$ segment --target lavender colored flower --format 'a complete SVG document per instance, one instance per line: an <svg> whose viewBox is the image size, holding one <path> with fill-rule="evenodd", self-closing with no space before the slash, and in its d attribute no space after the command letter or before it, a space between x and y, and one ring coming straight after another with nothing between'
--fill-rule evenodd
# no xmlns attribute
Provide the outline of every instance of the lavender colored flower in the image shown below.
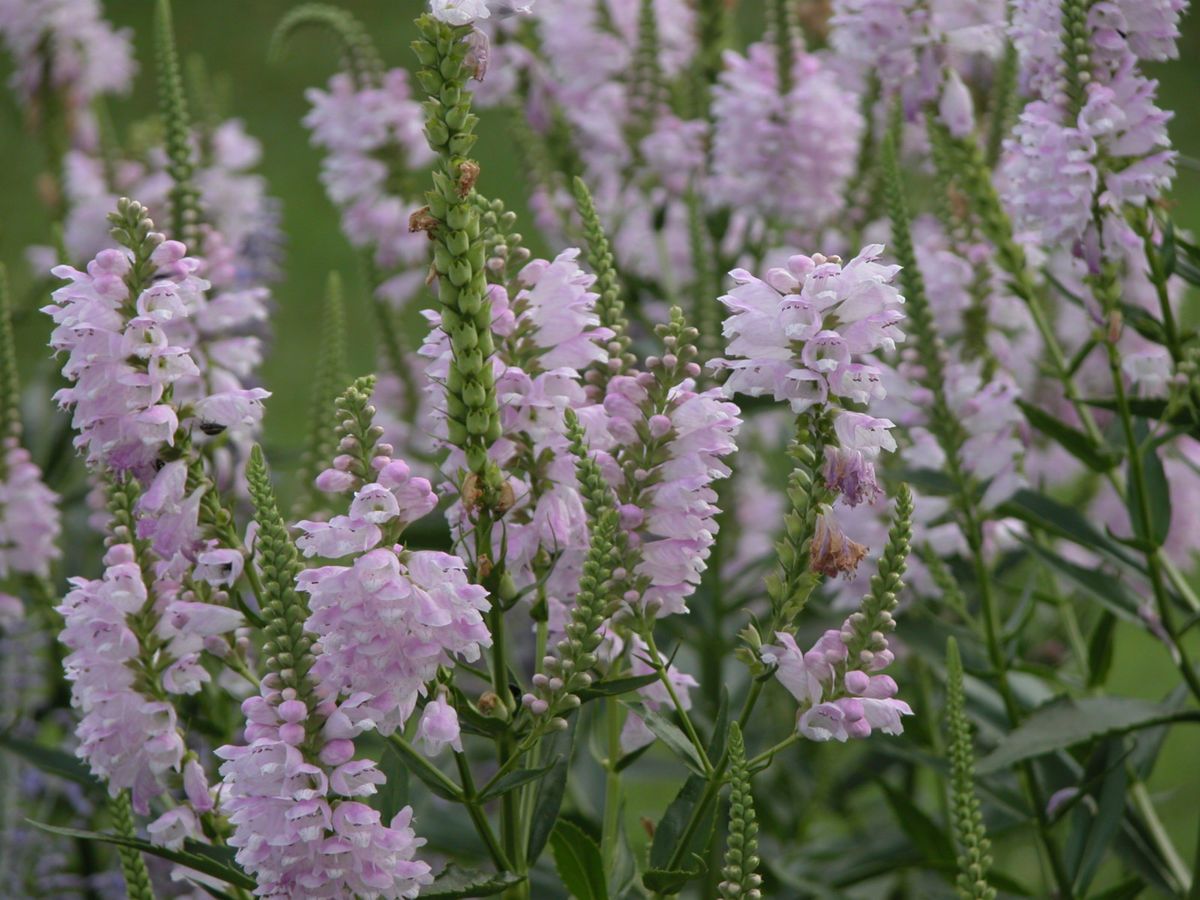
<svg viewBox="0 0 1200 900"><path fill-rule="evenodd" d="M414 858L424 841L416 837L411 827L412 807L405 807L385 826L379 812L356 799L373 794L385 778L371 760L355 758L354 738L362 728L351 723L359 715L350 702L339 707L329 700L320 701L312 711L288 689L281 693L264 688L263 695L250 698L242 705L248 721L244 745L227 745L217 749L223 780L222 809L235 829L228 843L237 849L237 862L257 879L259 896L354 896L366 898L414 898L422 885L432 883L429 865ZM309 741L310 728L317 736Z"/></svg>
<svg viewBox="0 0 1200 900"><path fill-rule="evenodd" d="M847 183L853 174L857 149L864 122L854 95L843 86L837 74L812 55L798 54L794 62L793 86L786 95L780 92L775 53L769 45L761 43L752 45L744 57L730 51L725 55L725 67L713 96L714 128L712 198L737 210L749 210L773 222L802 223L809 233L834 219L843 208Z"/></svg>
<svg viewBox="0 0 1200 900"><path fill-rule="evenodd" d="M437 756L447 745L460 754L463 749L457 711L445 700L445 691L439 691L438 695L425 705L417 729L415 740L425 753L430 756Z"/></svg>
<svg viewBox="0 0 1200 900"><path fill-rule="evenodd" d="M413 96L405 69L394 69L384 73L380 84L357 85L348 73L334 74L325 90L310 89L306 95L312 107L304 120L314 144L326 151L320 176L330 198L341 209L343 231L354 246L371 248L375 264L384 270L406 270L419 265L428 253L427 235L409 230L410 213L419 205L389 187L399 177L426 166L433 158L423 134L424 112ZM392 280L386 290L392 300L420 286L420 279ZM393 159L400 170L393 173L387 160ZM474 5L487 7L479 0Z"/></svg>
<svg viewBox="0 0 1200 900"><path fill-rule="evenodd" d="M61 521L58 506L59 496L44 484L41 471L16 438L9 438L0 451L5 455L0 470L4 474L0 484L0 579L14 572L45 577L49 575L51 563L62 555L56 543L61 532Z"/></svg>
<svg viewBox="0 0 1200 900"><path fill-rule="evenodd" d="M697 392L689 379L669 392L665 411L645 418L649 403L646 389L637 378L621 376L610 381L605 407L611 417L608 426L617 442L644 440L637 430L641 424L658 450L642 462L651 466L633 474L634 482L643 482L649 487L639 487L637 500L621 508L630 531L630 545L637 559L634 574L640 595L637 602L660 616L687 612L686 601L699 583L717 531L714 481L729 476L730 468L721 460L735 450L735 436L741 423L737 406L721 400L718 389Z"/></svg>
<svg viewBox="0 0 1200 900"><path fill-rule="evenodd" d="M875 673L891 663L890 651L878 652L868 668L861 668L848 658L846 643L847 624L840 630L827 630L808 652L802 652L791 634L781 632L776 635L779 644L762 647L762 660L776 668L776 677L800 704L797 716L797 732L810 740L818 742L867 738L875 729L894 736L903 732L902 716L913 714L907 703L896 698L897 686L890 676Z"/></svg>
<svg viewBox="0 0 1200 900"><path fill-rule="evenodd" d="M863 403L884 396L878 367L854 360L881 349L891 349L904 337L897 324L903 319L901 295L891 283L900 268L876 263L884 247L871 244L844 267L838 259L821 255L789 257L786 267L770 269L764 281L739 268L731 273L737 286L720 300L731 313L725 324L728 359L715 360L710 366L730 373L725 385L726 394L770 395L789 404L797 413L839 397Z"/></svg>
<svg viewBox="0 0 1200 900"><path fill-rule="evenodd" d="M10 84L23 102L31 102L43 89L60 92L75 120L74 129L77 139L94 140L94 128L90 120L89 104L93 98L106 93L123 93L127 91L135 70L129 29L116 30L103 18L99 0L0 0L0 33L15 61Z"/></svg>
<svg viewBox="0 0 1200 900"><path fill-rule="evenodd" d="M66 620L60 640L71 652L64 662L67 679L72 682L72 704L83 714L76 733L80 742L77 753L97 776L105 780L112 795L129 788L135 810L146 813L150 799L164 791L163 779L168 772L180 770L185 749L178 730L174 707L162 697L144 694L138 673L143 654L138 635L131 629L130 618L143 612L149 597L131 545L116 545L106 553L104 578L97 580L71 579L72 589L57 610Z"/></svg>

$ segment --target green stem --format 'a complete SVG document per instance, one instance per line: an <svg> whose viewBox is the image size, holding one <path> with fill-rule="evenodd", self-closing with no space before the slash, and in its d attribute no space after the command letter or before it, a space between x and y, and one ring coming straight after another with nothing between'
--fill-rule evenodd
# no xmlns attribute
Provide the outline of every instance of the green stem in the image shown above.
<svg viewBox="0 0 1200 900"><path fill-rule="evenodd" d="M802 736L797 732L793 733L776 744L767 750L750 759L747 764L752 771L759 766L769 762L776 754L798 742Z"/></svg>
<svg viewBox="0 0 1200 900"><path fill-rule="evenodd" d="M688 846L708 808L719 792L729 760L727 747L709 773L704 791L694 808L666 867L668 869L677 869L681 865ZM763 690L763 681L756 679L752 683L738 718L739 727L744 729Z"/></svg>
<svg viewBox="0 0 1200 900"><path fill-rule="evenodd" d="M1186 894L1194 888L1194 876L1180 856L1159 816L1145 785L1141 780L1134 779L1130 791L1131 798L1135 807L1144 819L1148 830L1179 886L1181 894Z"/></svg>
<svg viewBox="0 0 1200 900"><path fill-rule="evenodd" d="M507 855L498 842L489 822L477 800L478 795L468 761L462 752L454 752L455 759L463 785L462 794L462 801L479 835L484 842L493 861L501 871L513 871L512 866Z"/></svg>
<svg viewBox="0 0 1200 900"><path fill-rule="evenodd" d="M405 760L417 766L430 777L437 782L449 793L453 795L456 802L463 802L464 795L464 789L460 787L430 762L402 736L394 733L389 738L402 752Z"/></svg>
<svg viewBox="0 0 1200 900"><path fill-rule="evenodd" d="M622 708L615 698L609 698L604 701L607 744L607 758L605 762L605 791L601 843L601 850L605 873L612 873L618 847L619 832L620 790L621 786L620 773L616 767L621 755L620 740L622 725Z"/></svg>
<svg viewBox="0 0 1200 900"><path fill-rule="evenodd" d="M653 635L653 622L646 627L643 635L649 649L652 664L655 668L681 720L684 730L697 752L706 776L711 775L713 768L705 747L698 735L687 711L683 706L669 675L667 666L662 664L662 658L655 643Z"/></svg>
<svg viewBox="0 0 1200 900"><path fill-rule="evenodd" d="M1121 366L1120 352L1114 340L1106 342L1118 413L1126 443L1130 475L1138 500L1134 512L1137 517L1140 534L1145 537L1151 534L1153 518L1148 493L1141 447L1135 433ZM1165 583L1160 548L1155 547L1144 552L1158 614L1175 651L1174 656L1182 676L1192 694L1200 700L1200 680L1182 642L1177 639L1171 606Z"/></svg>

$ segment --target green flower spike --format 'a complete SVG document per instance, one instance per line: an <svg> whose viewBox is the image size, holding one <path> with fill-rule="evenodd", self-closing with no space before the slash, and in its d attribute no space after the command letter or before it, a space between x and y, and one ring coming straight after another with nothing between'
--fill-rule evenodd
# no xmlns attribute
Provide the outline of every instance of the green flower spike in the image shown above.
<svg viewBox="0 0 1200 900"><path fill-rule="evenodd" d="M427 193L428 208L414 215L414 224L428 231L434 243L434 261L442 323L451 343L452 361L446 383L446 417L449 442L464 450L469 475L482 506L492 511L500 505L502 481L500 470L488 458L488 448L502 433L491 364L494 347L486 275L486 249L473 192L480 168L468 155L475 142L476 117L471 111L471 93L466 84L471 75L469 27L452 27L425 14L417 22L421 37L412 45L421 65L416 77L426 93L426 138L439 158L433 173L434 188Z"/></svg>
<svg viewBox="0 0 1200 900"><path fill-rule="evenodd" d="M304 625L309 613L306 601L296 590L296 578L304 567L280 513L261 447L254 445L247 466L246 477L258 524L257 555L262 575L262 616L266 624L264 629L265 685L273 690L294 689L298 698L312 708L313 687L308 673L314 662L311 636L305 632ZM317 718L310 717L310 721L315 727Z"/></svg>
<svg viewBox="0 0 1200 900"><path fill-rule="evenodd" d="M200 219L199 196L194 184L195 167L191 144L191 125L174 35L170 0L158 0L156 21L155 45L158 74L160 112L166 135L167 169L173 183L170 196L172 234L194 252L199 252L197 244Z"/></svg>
<svg viewBox="0 0 1200 900"><path fill-rule="evenodd" d="M743 738L740 727L735 722L730 724L728 744L729 761L730 803L727 845L722 872L724 880L717 886L723 900L758 900L763 896L760 887L763 879L756 872L760 859L757 855L757 837L758 829L751 787L751 774L747 763Z"/></svg>
<svg viewBox="0 0 1200 900"><path fill-rule="evenodd" d="M332 459L337 451L336 420L331 418L340 388L346 381L345 369L346 362L345 316L340 275L332 271L328 278L324 313L321 328L321 344L314 369L310 405L310 417L308 438L298 475L300 483L311 501L316 493L313 482L319 473Z"/></svg>
<svg viewBox="0 0 1200 900"><path fill-rule="evenodd" d="M136 847L118 844L118 854L129 900L154 900L154 894L148 871L141 853ZM113 821L114 830L123 838L133 839L137 838L128 791L123 791L110 801L109 806Z"/></svg>
<svg viewBox="0 0 1200 900"><path fill-rule="evenodd" d="M960 897L964 900L994 900L998 892L988 884L987 876L991 865L990 846L974 784L974 760L969 721L966 714L962 664L956 640L952 636L947 643L947 666L946 701L949 738L948 754L951 770L951 796L954 836L959 849L957 860L959 871L956 883Z"/></svg>

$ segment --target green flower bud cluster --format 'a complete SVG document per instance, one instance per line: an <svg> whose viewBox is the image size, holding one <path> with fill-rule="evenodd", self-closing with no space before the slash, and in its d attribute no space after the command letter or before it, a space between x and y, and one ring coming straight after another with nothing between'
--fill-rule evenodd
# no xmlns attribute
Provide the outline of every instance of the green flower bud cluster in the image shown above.
<svg viewBox="0 0 1200 900"><path fill-rule="evenodd" d="M484 236L487 273L493 283L506 284L516 275L518 269L530 259L531 253L523 244L523 236L515 230L517 214L505 208L503 201L496 199L490 200L475 192L473 200L480 213L482 231Z"/></svg>
<svg viewBox="0 0 1200 900"><path fill-rule="evenodd" d="M796 17L796 3L791 0L771 0L767 8L768 29L773 38L776 51L776 63L779 92L783 95L789 94L794 86L793 70L796 52L800 44L799 26Z"/></svg>
<svg viewBox="0 0 1200 900"><path fill-rule="evenodd" d="M543 671L533 678L533 692L525 695L522 702L529 711L552 728L566 728L563 716L580 705L578 693L591 685L593 680L589 672L597 663L596 652L602 642L601 625L614 611L620 596L621 572L618 545L619 522L611 492L597 464L587 453L582 428L573 412L567 410L566 421L571 449L576 458L576 471L591 527L589 548L581 576L575 602L570 611L565 636L543 660Z"/></svg>
<svg viewBox="0 0 1200 900"><path fill-rule="evenodd" d="M467 157L475 142L476 117L471 111L467 38L469 27L452 27L425 14L417 22L421 37L412 45L421 65L416 78L429 96L425 104L427 141L441 159L433 173L434 189L426 194L434 249L434 268L439 278L438 297L444 329L451 343L452 361L446 383L446 419L450 443L464 450L469 472L479 480L484 506L495 507L503 476L488 457L488 447L501 436L501 426L491 364L494 348L486 276L486 252L478 209L471 197L480 167Z"/></svg>
<svg viewBox="0 0 1200 900"><path fill-rule="evenodd" d="M1065 91L1068 103L1067 121L1073 121L1086 102L1086 86L1091 81L1090 62L1091 39L1088 18L1094 0L1065 0L1061 3L1062 43L1062 56Z"/></svg>
<svg viewBox="0 0 1200 900"><path fill-rule="evenodd" d="M758 900L762 895L761 888L762 878L756 871L760 861L757 855L757 838L758 828L751 787L751 776L745 754L744 740L737 722L730 724L728 742L729 764L730 800L727 846L722 871L723 881L717 886L723 900Z"/></svg>
<svg viewBox="0 0 1200 900"><path fill-rule="evenodd" d="M1007 135L1017 108L1020 67L1019 54L1013 41L1009 40L1005 45L1004 53L994 76L990 100L990 116L986 158L989 165L994 166L1000 159L1004 139Z"/></svg>
<svg viewBox="0 0 1200 900"><path fill-rule="evenodd" d="M946 378L946 352L935 322L920 268L917 262L911 232L910 217L897 158L897 146L894 134L888 134L883 143L884 191L891 224L893 253L901 266L900 278L905 294L906 312L915 340L917 354L923 372L919 382L931 393L930 425L952 468L958 468L959 455L966 436L961 424L950 408L945 390Z"/></svg>
<svg viewBox="0 0 1200 900"><path fill-rule="evenodd" d="M847 645L848 665L855 667L869 667L875 654L887 649L887 634L896 629L892 614L898 603L898 596L903 587L902 577L906 569L911 544L913 503L912 496L907 484L901 483L896 498L887 544L878 564L877 572L871 577L869 591L861 602L859 610L849 617L842 633L843 642Z"/></svg>
<svg viewBox="0 0 1200 900"><path fill-rule="evenodd" d="M573 190L579 215L582 221L587 248L587 261L597 278L595 289L599 295L596 306L601 325L612 330L614 334L608 345L609 358L607 364L593 369L587 374L588 383L603 388L609 377L622 373L634 365L636 359L628 350L631 340L628 331L628 322L624 315L623 291L610 243L587 185L580 177L573 179Z"/></svg>
<svg viewBox="0 0 1200 900"><path fill-rule="evenodd" d="M822 445L819 424L810 413L797 417L796 436L788 448L794 464L786 492L791 507L784 520L784 535L775 545L780 560L777 571L767 576L766 585L772 608L774 626L772 631L793 621L803 609L819 578L811 569L812 545L817 520L823 505L831 499L830 492L822 480L816 448Z"/></svg>
<svg viewBox="0 0 1200 900"><path fill-rule="evenodd" d="M692 288L694 299L693 319L697 324L701 354L704 359L712 359L722 354L724 342L722 331L723 313L722 304L715 298L721 294L721 281L717 274L711 236L706 225L702 203L697 190L689 189L686 198L688 216L690 249L695 271Z"/></svg>
<svg viewBox="0 0 1200 900"><path fill-rule="evenodd" d="M990 844L983 821L981 806L974 787L974 760L969 721L966 714L962 664L956 640L952 636L947 643L947 666L946 701L949 738L948 754L951 772L951 799L954 836L959 849L957 859L959 873L956 882L959 895L964 900L994 900L998 892L988 884L988 872L992 863Z"/></svg>
<svg viewBox="0 0 1200 900"><path fill-rule="evenodd" d="M358 378L338 396L334 404L336 417L334 433L336 453L350 458L344 467L362 483L370 479L374 471L370 462L377 455L377 446L383 434L383 428L374 424L375 406L370 402L376 379L373 374Z"/></svg>
<svg viewBox="0 0 1200 900"><path fill-rule="evenodd" d="M303 628L309 613L307 603L295 588L296 578L304 568L279 510L261 448L256 445L251 452L246 471L248 486L260 531L257 541L257 554L262 576L262 616L265 622L263 652L267 677L263 684L274 690L292 689L309 707L313 686L308 675L314 661L312 650L313 639Z"/></svg>
<svg viewBox="0 0 1200 900"><path fill-rule="evenodd" d="M160 112L163 122L168 163L167 170L173 183L170 195L172 234L194 252L200 252L197 243L200 220L199 195L193 182L195 171L191 141L191 125L175 41L170 0L159 0L157 9L155 46L158 77Z"/></svg>
<svg viewBox="0 0 1200 900"><path fill-rule="evenodd" d="M359 89L380 84L382 80L384 65L367 31L357 19L348 12L335 6L319 3L307 3L296 7L281 20L272 37L269 54L274 62L283 58L287 43L294 33L304 27L315 26L331 30L342 43L345 67Z"/></svg>
<svg viewBox="0 0 1200 900"><path fill-rule="evenodd" d="M154 900L154 894L149 874L141 853L137 848L120 842L117 846L121 869L125 881L128 900ZM110 800L109 805L114 831L123 838L133 840L138 838L136 830L128 791L124 790Z"/></svg>
<svg viewBox="0 0 1200 900"><path fill-rule="evenodd" d="M1029 272L1027 259L1024 250L1013 238L1013 225L1003 205L992 179L992 171L975 141L955 138L934 113L926 113L926 125L934 159L941 159L952 172L976 218L979 228L996 249L996 259L1000 267L1009 277L1009 289L1027 303L1037 302L1037 289Z"/></svg>
<svg viewBox="0 0 1200 900"><path fill-rule="evenodd" d="M313 383L310 398L310 428L298 475L310 502L315 499L314 479L336 454L338 442L337 426L347 418L339 413L335 420L331 420L330 414L339 398L339 389L345 383L346 353L345 316L340 275L332 271L328 278L325 304L321 328L322 339L313 374Z"/></svg>
<svg viewBox="0 0 1200 900"><path fill-rule="evenodd" d="M119 198L115 212L109 214L110 234L118 243L132 251L133 257L131 267L124 280L129 291L125 311L127 315L134 316L136 299L149 283L157 268L150 260L152 253L164 240L163 235L155 231L155 226L146 207L136 201L125 198Z"/></svg>
<svg viewBox="0 0 1200 900"><path fill-rule="evenodd" d="M18 437L21 429L20 412L20 389L14 336L12 323L11 302L6 267L0 263L0 444ZM6 454L0 451L0 480L6 477Z"/></svg>
<svg viewBox="0 0 1200 900"><path fill-rule="evenodd" d="M655 0L640 0L637 24L637 38L630 74L630 89L629 106L631 113L628 138L630 147L636 152L641 139L652 131L655 119L669 99L669 92L661 61L661 45Z"/></svg>

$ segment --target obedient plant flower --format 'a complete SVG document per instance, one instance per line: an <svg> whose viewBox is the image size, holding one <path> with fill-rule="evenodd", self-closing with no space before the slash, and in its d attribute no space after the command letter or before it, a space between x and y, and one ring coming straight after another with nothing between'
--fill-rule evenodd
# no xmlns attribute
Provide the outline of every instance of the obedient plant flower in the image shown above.
<svg viewBox="0 0 1200 900"><path fill-rule="evenodd" d="M397 541L403 528L431 511L438 502L427 479L412 476L406 462L389 457L390 447L376 443L378 435L372 428L365 384L351 389L340 402L350 420L359 420L358 437L346 434L340 443L347 460L358 459L357 469L368 469L376 480L357 487L347 515L337 515L327 522L302 521L298 526L304 533L296 543L305 556L354 557L350 565L332 565L306 570L297 577L297 589L308 595L310 614L304 628L318 639L320 650L312 672L331 696L353 698L353 719L386 735L403 726L442 665L452 666L457 657L473 663L492 640L482 618L490 606L485 589L467 582L465 562L445 552L405 550ZM331 472L350 472L349 461Z"/></svg>
<svg viewBox="0 0 1200 900"><path fill-rule="evenodd" d="M892 613L896 606L911 535L912 502L906 487L898 495L888 544L869 592L863 599L860 609L845 620L841 628L825 631L808 652L801 651L792 633L777 632L778 644L762 646L760 657L799 704L796 726L799 733L812 741L863 739L875 730L894 735L903 732L902 717L913 712L907 703L896 698L898 688L893 678L880 672L894 662L885 635L896 627Z"/></svg>
<svg viewBox="0 0 1200 900"><path fill-rule="evenodd" d="M699 333L684 322L680 309L673 308L670 323L658 329L664 345L664 356L647 358L647 372L613 377L608 383L604 409L608 416L607 429L615 443L614 457L622 472L616 486L621 524L627 531L627 566L633 577L626 599L634 607L660 616L686 612L686 601L700 581L717 529L714 483L731 472L722 459L732 453L741 419L736 405L723 401L719 388L697 390L695 380L700 373L694 342Z"/></svg>
<svg viewBox="0 0 1200 900"><path fill-rule="evenodd" d="M883 252L883 245L870 245L844 267L836 257L794 255L784 267L770 269L764 281L741 269L731 272L737 286L721 299L731 314L725 323L728 357L709 364L716 370L730 372L724 386L727 394L769 395L789 403L795 413L828 408L836 410L833 421L838 443L826 446L826 480L851 506L875 496L875 462L881 450L893 451L897 445L890 433L893 422L838 405L867 405L886 396L880 367L862 360L879 351L891 350L905 337L899 327L904 299L891 283L900 268L875 262Z"/></svg>
<svg viewBox="0 0 1200 900"><path fill-rule="evenodd" d="M714 91L712 109L714 119L712 197L740 215L752 212L769 221L814 234L837 216L843 205L848 179L854 174L855 158L864 122L852 93L843 86L836 73L815 56L801 52L795 56L790 86L780 86L775 48L763 42L750 46L744 57L731 51L724 56L725 68Z"/></svg>
<svg viewBox="0 0 1200 900"><path fill-rule="evenodd" d="M1054 245L1085 243L1082 253L1095 268L1099 255L1114 258L1114 251L1099 249L1105 238L1094 230L1087 234L1096 204L1120 227L1119 214L1124 205L1142 206L1158 197L1174 177L1174 157L1165 128L1171 116L1155 105L1157 82L1140 74L1141 59L1162 59L1174 55L1180 2L1161 2L1144 9L1136 4L1101 3L1093 7L1070 0L1064 4L1020 3L1015 6L1012 27L1026 81L1040 96L1026 107L1007 146L1002 177L1005 197L1026 240ZM1045 37L1037 32L1055 19L1062 23Z"/></svg>
<svg viewBox="0 0 1200 900"><path fill-rule="evenodd" d="M49 575L51 564L62 555L57 543L61 532L61 522L58 508L59 496L45 485L40 469L14 435L6 439L0 451L4 456L0 464L0 579L19 573L45 577Z"/></svg>
<svg viewBox="0 0 1200 900"><path fill-rule="evenodd" d="M197 274L203 262L188 256L185 246L150 230L153 226L142 205L123 200L111 221L129 245L121 250L104 250L82 271L62 265L53 272L71 283L53 292L53 304L43 309L56 323L50 346L69 355L62 372L74 384L55 395L62 406L72 409L77 447L84 448L89 464L149 479L162 449L173 446L180 425L194 424L201 433L212 434L255 427L262 416L261 400L270 395L262 389L241 390L232 372L213 366L205 379L191 349L199 334L194 320L210 312L205 294L210 284Z"/></svg>
<svg viewBox="0 0 1200 900"><path fill-rule="evenodd" d="M431 9L434 17L452 26L459 26L471 24L478 20L488 19L494 9L498 17L520 14L528 14L531 10L533 0L523 4L505 0L431 0Z"/></svg>
<svg viewBox="0 0 1200 900"><path fill-rule="evenodd" d="M79 143L91 144L97 138L89 107L92 99L104 94L127 92L136 67L132 54L130 29L114 29L103 19L99 0L1 0L0 5L0 35L15 61L9 83L24 103L45 105L55 93L66 105L70 118L69 131Z"/></svg>
<svg viewBox="0 0 1200 900"><path fill-rule="evenodd" d="M386 780L372 760L356 758L355 737L371 724L358 708L367 695L356 695L339 704L326 680L313 681L315 644L295 625L307 612L294 583L303 570L280 517L261 454L255 449L246 472L262 531L259 542L267 588L263 614L267 621L268 657L260 694L245 701L245 744L221 746L222 809L235 829L228 843L237 849L237 862L256 877L259 895L298 896L321 894L409 899L432 880L429 866L413 857L423 843L410 826L412 810L406 806L385 825L379 812L360 800L371 795Z"/></svg>
<svg viewBox="0 0 1200 900"><path fill-rule="evenodd" d="M165 697L139 690L137 668L145 662L141 641L149 636L136 634L131 623L145 615L145 607L154 603L149 597L131 545L123 544L112 546L105 558L106 569L102 580L78 579L58 610L66 622L60 639L72 653L64 660L68 679L74 682L71 699L84 715L76 731L80 741L78 755L87 761L93 772L105 779L112 794L129 788L136 811L146 813L150 799L162 792L164 775L181 767L184 751L174 707Z"/></svg>
<svg viewBox="0 0 1200 900"><path fill-rule="evenodd" d="M313 107L304 120L314 144L327 152L322 161L322 180L331 199L342 212L343 231L354 246L370 248L375 265L390 277L377 288L380 296L399 304L409 299L421 285L424 275L421 264L429 254L426 235L410 229L410 216L418 206L412 174L426 168L434 158L423 136L424 112L412 93L405 69L393 69L371 77L364 74L359 82L349 73L334 74L324 91L314 88L305 94ZM408 185L408 196L397 191L397 185Z"/></svg>

